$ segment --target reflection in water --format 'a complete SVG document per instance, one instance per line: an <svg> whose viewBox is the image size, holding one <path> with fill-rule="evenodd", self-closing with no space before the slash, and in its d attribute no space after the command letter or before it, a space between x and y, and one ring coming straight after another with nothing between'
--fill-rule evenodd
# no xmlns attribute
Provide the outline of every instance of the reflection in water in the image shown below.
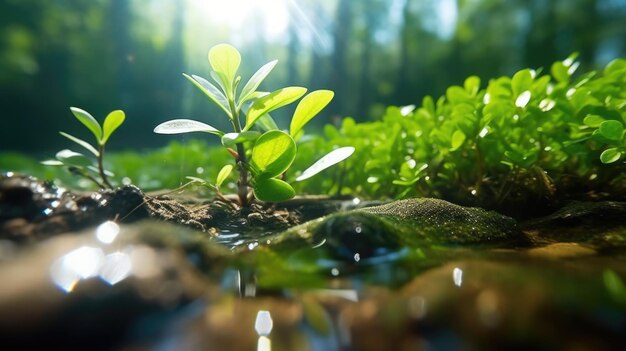
<svg viewBox="0 0 626 351"><path fill-rule="evenodd" d="M414 296L407 300L408 308L408 312L411 317L418 320L422 319L426 316L427 310L426 299L421 296Z"/></svg>
<svg viewBox="0 0 626 351"><path fill-rule="evenodd" d="M133 246L130 255L132 270L133 275L141 279L150 278L157 275L160 271L162 264L159 256L155 250L145 245L139 245L137 246Z"/></svg>
<svg viewBox="0 0 626 351"><path fill-rule="evenodd" d="M252 297L256 296L257 284L257 278L253 272L247 271L238 271L238 278L239 292L240 296L247 297Z"/></svg>
<svg viewBox="0 0 626 351"><path fill-rule="evenodd" d="M133 275L140 279L154 277L160 273L166 263L154 249L144 245L133 246L129 245L124 247L120 250L112 252L103 247L85 245L69 252L53 262L50 268L50 278L58 288L67 293L72 292L79 281L95 277L99 278L110 285L114 285ZM95 232L95 236L100 244L110 244L119 236L120 228L118 224L112 221L107 221L98 226Z"/></svg>
<svg viewBox="0 0 626 351"><path fill-rule="evenodd" d="M315 293L325 296L332 296L341 298L358 303L359 299L357 291L353 289L317 289Z"/></svg>
<svg viewBox="0 0 626 351"><path fill-rule="evenodd" d="M119 233L120 229L118 224L112 221L106 221L98 226L96 230L96 236L98 240L105 244L109 244L113 242Z"/></svg>
<svg viewBox="0 0 626 351"><path fill-rule="evenodd" d="M130 256L125 253L120 252L116 252L106 256L104 265L102 267L99 274L100 278L109 284L114 285L129 276L132 268L132 264Z"/></svg>
<svg viewBox="0 0 626 351"><path fill-rule="evenodd" d="M0 240L0 263L4 262L8 262L12 260L14 257L16 253L17 249L16 244L8 240Z"/></svg>
<svg viewBox="0 0 626 351"><path fill-rule="evenodd" d="M255 329L259 337L257 345L257 351L271 351L271 341L268 337L272 330L273 326L273 321L271 315L269 311L259 310L255 322Z"/></svg>
<svg viewBox="0 0 626 351"><path fill-rule="evenodd" d="M84 246L70 252L53 263L50 274L55 284L60 288L66 292L71 292L79 280L89 278L95 276L104 263L105 259L103 251L99 248Z"/></svg>
<svg viewBox="0 0 626 351"><path fill-rule="evenodd" d="M463 277L463 272L460 268L456 267L453 270L453 281L456 286L459 287L462 285Z"/></svg>

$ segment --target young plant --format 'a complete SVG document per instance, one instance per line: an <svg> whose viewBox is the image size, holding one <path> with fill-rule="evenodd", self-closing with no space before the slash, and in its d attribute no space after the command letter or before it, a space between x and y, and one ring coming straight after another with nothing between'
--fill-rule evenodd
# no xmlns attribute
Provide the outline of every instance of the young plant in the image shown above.
<svg viewBox="0 0 626 351"><path fill-rule="evenodd" d="M213 134L221 138L222 143L236 160L237 169L239 173L238 188L238 198L242 206L249 205L250 186L254 195L259 200L271 202L282 201L293 197L295 192L291 185L281 178L296 157L297 149L295 140L302 134L303 127L325 107L329 104L335 94L327 89L314 91L305 96L307 89L302 87L285 87L269 93L258 91L259 86L276 65L277 59L262 66L239 91L238 86L242 79L237 74L241 61L240 53L233 47L227 44L219 44L210 49L208 57L212 69L211 76L217 86L206 79L195 75L182 74L210 99L221 108L233 127L231 132L222 131L202 122L186 119L176 119L162 123L153 130L157 134L176 134L194 132L203 132ZM291 121L289 133L279 130L269 113L296 101L303 97L296 108ZM225 180L227 174L218 178L218 185ZM220 174L230 173L231 168L224 168Z"/></svg>
<svg viewBox="0 0 626 351"><path fill-rule="evenodd" d="M96 119L87 112L79 108L71 107L70 109L74 116L94 135L96 142L95 146L83 140L64 132L60 132L61 135L69 139L87 150L95 156L96 162L82 154L68 149L61 150L56 155L56 159L41 162L46 165L63 166L67 166L70 172L84 177L95 183L99 188L113 188L107 177L112 175L112 173L104 169L104 154L106 144L112 134L125 120L125 115L123 111L119 110L115 110L108 114L101 126ZM95 178L99 175L99 179Z"/></svg>

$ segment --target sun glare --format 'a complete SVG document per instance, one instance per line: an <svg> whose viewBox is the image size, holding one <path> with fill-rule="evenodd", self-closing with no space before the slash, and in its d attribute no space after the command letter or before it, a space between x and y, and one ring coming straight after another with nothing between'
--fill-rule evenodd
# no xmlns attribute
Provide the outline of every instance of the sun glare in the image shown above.
<svg viewBox="0 0 626 351"><path fill-rule="evenodd" d="M213 24L225 26L232 30L243 30L254 31L260 28L267 39L280 39L286 32L289 22L289 13L286 0L191 0L191 10L200 12L198 14L207 19ZM260 21L262 23L254 23Z"/></svg>

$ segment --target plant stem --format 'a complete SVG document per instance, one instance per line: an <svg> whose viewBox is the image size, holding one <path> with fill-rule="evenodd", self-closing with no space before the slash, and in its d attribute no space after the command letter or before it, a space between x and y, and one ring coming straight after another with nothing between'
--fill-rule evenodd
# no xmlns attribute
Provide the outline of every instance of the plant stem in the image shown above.
<svg viewBox="0 0 626 351"><path fill-rule="evenodd" d="M242 143L236 143L238 156L237 163L239 171L240 178L237 183L238 187L238 195L241 207L249 207L248 194L248 171L246 167L246 156L244 147ZM239 118L239 112L235 106L234 99L229 99L229 103L233 119L233 125L236 133L241 133L241 126Z"/></svg>
<svg viewBox="0 0 626 351"><path fill-rule="evenodd" d="M70 168L69 166L69 171L73 174L84 177L85 178L91 181L97 185L100 189L105 189L106 187L95 178L91 176L88 172L83 169L71 166Z"/></svg>
<svg viewBox="0 0 626 351"><path fill-rule="evenodd" d="M113 187L110 182L109 182L105 173L104 166L103 167L104 149L104 145L99 145L99 156L97 157L98 163L98 170L103 183L105 184L107 188L113 189Z"/></svg>

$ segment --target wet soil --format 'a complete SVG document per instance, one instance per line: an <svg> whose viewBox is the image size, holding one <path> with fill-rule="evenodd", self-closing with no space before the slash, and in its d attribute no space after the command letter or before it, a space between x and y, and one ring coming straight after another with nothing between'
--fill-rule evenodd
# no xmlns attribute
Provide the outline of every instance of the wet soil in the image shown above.
<svg viewBox="0 0 626 351"><path fill-rule="evenodd" d="M130 223L141 219L152 218L179 224L214 235L218 234L221 228L247 228L251 231L257 231L262 228L267 231L279 231L311 219L337 210L342 201L330 201L320 202L320 198L298 199L278 205L256 202L245 208L240 207L235 199L222 198L204 202L187 197L181 192L155 195L145 194L137 187L129 185L112 190L106 189L91 193L76 193L59 187L49 182L42 182L32 177L20 175L0 175L0 237L21 241L26 241L80 229L110 220L122 223Z"/></svg>

